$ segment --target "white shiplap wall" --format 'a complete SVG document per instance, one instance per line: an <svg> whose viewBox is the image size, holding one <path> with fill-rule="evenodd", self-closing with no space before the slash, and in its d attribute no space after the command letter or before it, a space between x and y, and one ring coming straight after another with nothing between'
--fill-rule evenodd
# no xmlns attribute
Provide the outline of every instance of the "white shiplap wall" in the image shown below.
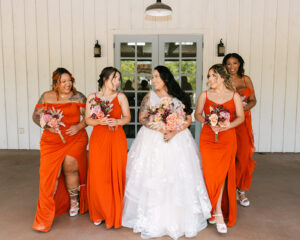
<svg viewBox="0 0 300 240"><path fill-rule="evenodd" d="M300 152L300 0L165 0L173 9L172 17L161 20L144 16L144 8L156 1L152 0L0 0L0 145L0 149L38 149L41 130L32 123L31 114L40 94L50 88L52 70L59 66L65 67L72 72L76 80L76 87L86 95L97 90L97 77L103 67L114 64L113 34L204 34L204 76L211 65L222 60L216 56L216 45L221 37L224 40L227 52L239 52L245 60L246 73L252 78L255 88L258 102L253 111L253 124L257 151L266 152ZM103 56L99 59L93 58L93 48L96 38L101 43ZM19 132L24 128L24 133Z"/></svg>

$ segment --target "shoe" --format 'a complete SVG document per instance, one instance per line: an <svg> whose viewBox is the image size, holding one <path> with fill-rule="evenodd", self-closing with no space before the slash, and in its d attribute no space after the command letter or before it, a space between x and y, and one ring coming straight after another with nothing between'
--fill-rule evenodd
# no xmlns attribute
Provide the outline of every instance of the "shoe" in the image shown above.
<svg viewBox="0 0 300 240"><path fill-rule="evenodd" d="M79 210L79 203L77 199L71 199L71 207L69 211L69 215L72 217L76 216L77 214L78 216Z"/></svg>
<svg viewBox="0 0 300 240"><path fill-rule="evenodd" d="M98 226L103 222L101 221L97 222L94 222L95 227L96 226Z"/></svg>
<svg viewBox="0 0 300 240"><path fill-rule="evenodd" d="M78 216L79 210L79 202L78 198L80 187L80 186L77 187L72 189L68 189L69 194L70 198L70 206L69 215L72 217L76 216L77 214Z"/></svg>
<svg viewBox="0 0 300 240"><path fill-rule="evenodd" d="M241 195L245 195L245 191L241 191L238 189L237 188L238 197L237 201L238 199L240 204L241 205L245 207L246 207L250 206L250 202L248 198L246 197L242 199L241 200Z"/></svg>
<svg viewBox="0 0 300 240"><path fill-rule="evenodd" d="M216 222L216 220L213 216L208 220L209 224L215 224Z"/></svg>
<svg viewBox="0 0 300 240"><path fill-rule="evenodd" d="M225 223L219 224L220 223L216 223L216 227L218 232L223 234L226 233L227 233L227 227ZM217 217L215 216L220 216L224 217L223 216L222 214L215 214L212 216Z"/></svg>

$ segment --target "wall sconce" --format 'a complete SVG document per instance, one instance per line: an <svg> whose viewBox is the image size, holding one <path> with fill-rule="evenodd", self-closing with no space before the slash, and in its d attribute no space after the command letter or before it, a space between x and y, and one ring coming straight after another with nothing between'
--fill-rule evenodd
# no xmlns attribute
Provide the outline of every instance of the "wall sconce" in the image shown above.
<svg viewBox="0 0 300 240"><path fill-rule="evenodd" d="M97 39L94 47L94 57L96 58L101 57L101 47L98 42L98 41Z"/></svg>
<svg viewBox="0 0 300 240"><path fill-rule="evenodd" d="M220 42L217 46L217 52L219 57L224 56L225 56L225 47L222 41L222 39L220 39Z"/></svg>

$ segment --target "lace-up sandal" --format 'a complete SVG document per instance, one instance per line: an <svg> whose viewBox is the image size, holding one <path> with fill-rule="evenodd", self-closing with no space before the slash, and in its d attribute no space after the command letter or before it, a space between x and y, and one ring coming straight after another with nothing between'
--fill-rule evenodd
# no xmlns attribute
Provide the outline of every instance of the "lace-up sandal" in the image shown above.
<svg viewBox="0 0 300 240"><path fill-rule="evenodd" d="M78 215L79 211L79 202L78 197L80 189L79 185L78 187L72 189L68 189L69 194L70 198L70 206L69 215L72 217Z"/></svg>

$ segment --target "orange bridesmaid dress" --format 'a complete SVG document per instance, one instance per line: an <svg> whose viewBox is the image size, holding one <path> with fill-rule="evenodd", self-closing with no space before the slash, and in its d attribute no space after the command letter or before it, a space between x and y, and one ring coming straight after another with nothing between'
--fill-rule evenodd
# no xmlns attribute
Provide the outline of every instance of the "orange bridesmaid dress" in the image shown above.
<svg viewBox="0 0 300 240"><path fill-rule="evenodd" d="M66 143L63 143L59 135L46 130L43 132L40 143L40 151L41 155L40 160L40 176L39 195L37 209L35 219L33 225L33 229L44 232L46 232L50 230L54 217L60 216L68 211L70 207L70 200L68 192L65 185L64 176L62 168L62 163L67 155L76 159L78 163L80 188L79 198L80 202L80 213L83 214L88 210L86 185L87 171L87 153L86 149L88 141L88 137L85 129L80 130L77 134L70 136L65 133L70 126L80 123L80 107L85 107L85 105L74 102L68 102L70 103L58 104L53 104L49 103L41 104L37 104L36 108L43 108L45 109L54 107L57 110L63 110L63 116L62 121L66 126L59 126Z"/></svg>
<svg viewBox="0 0 300 240"><path fill-rule="evenodd" d="M213 214L223 185L224 183L224 189L222 199L222 211L225 220L229 220L226 225L230 227L234 225L236 221L237 210L236 195L235 163L235 159L237 148L235 129L231 129L218 133L218 142L215 142L215 134L209 125L204 124L200 136L200 150L202 158L203 172L207 190L211 202L212 208L211 214ZM216 104L219 105L223 105L230 113L230 121L234 120L235 109L234 98L222 104ZM206 93L206 99L204 107L204 111L205 115L210 114L210 109L215 103L207 98L207 91Z"/></svg>
<svg viewBox="0 0 300 240"><path fill-rule="evenodd" d="M121 227L122 219L122 206L124 193L126 173L127 153L127 142L125 133L122 127L118 126L114 130L110 130L107 125L96 125L93 129L90 139L89 146L89 156L88 179L87 189L88 193L89 211L91 221L96 222L105 221L106 227L108 229L113 227L117 228ZM116 96L111 102L113 105L112 111L110 113L110 118L120 119L122 112L118 99L118 92ZM96 93L94 98L97 98Z"/></svg>
<svg viewBox="0 0 300 240"><path fill-rule="evenodd" d="M255 152L253 132L252 128L251 111L247 110L248 111L244 111L245 121L240 125L236 127L237 143L236 169L236 180L237 188L244 190L249 190L251 184L252 178L252 174L256 166L256 162L253 159L253 153ZM249 98L254 92L251 88L248 87L246 83L244 78L243 78L246 89L237 92L241 95L243 102L247 102Z"/></svg>

